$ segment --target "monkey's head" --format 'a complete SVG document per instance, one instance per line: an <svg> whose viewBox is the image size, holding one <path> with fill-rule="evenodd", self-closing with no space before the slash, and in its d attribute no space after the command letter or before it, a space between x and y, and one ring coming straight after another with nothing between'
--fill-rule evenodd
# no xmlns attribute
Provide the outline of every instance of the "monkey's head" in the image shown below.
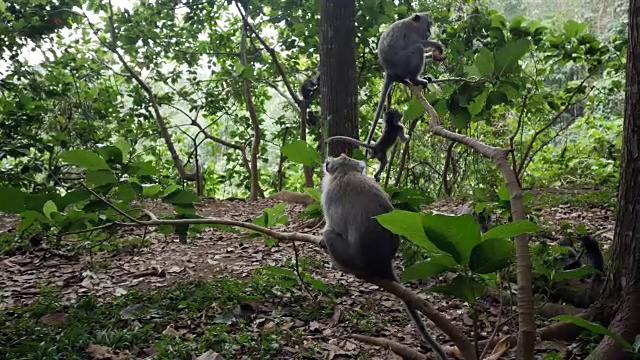
<svg viewBox="0 0 640 360"><path fill-rule="evenodd" d="M409 19L415 28L418 34L425 35L424 39L430 39L431 35L432 20L429 14L425 12L416 13L409 17Z"/></svg>
<svg viewBox="0 0 640 360"><path fill-rule="evenodd" d="M339 173L344 174L354 172L366 174L366 166L365 162L351 158L343 153L339 157L335 158L331 157L327 157L324 164L324 170L325 174L332 175Z"/></svg>
<svg viewBox="0 0 640 360"><path fill-rule="evenodd" d="M402 119L403 117L403 113L394 108L389 109L385 114L385 122L390 125L398 125Z"/></svg>

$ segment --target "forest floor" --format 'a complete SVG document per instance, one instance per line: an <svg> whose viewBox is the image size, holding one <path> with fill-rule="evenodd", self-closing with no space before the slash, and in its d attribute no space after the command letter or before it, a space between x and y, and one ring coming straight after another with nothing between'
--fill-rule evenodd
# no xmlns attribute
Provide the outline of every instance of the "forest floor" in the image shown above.
<svg viewBox="0 0 640 360"><path fill-rule="evenodd" d="M139 359L151 357L165 359L216 359L215 352L227 359L336 359L342 358L401 359L388 350L364 344L349 338L352 333L389 338L418 350L418 336L398 300L377 288L333 269L325 255L312 244L298 243L301 273L318 280L309 295L288 272L261 272L256 270L267 265L293 267L292 244L284 242L268 247L263 238L241 239L240 235L209 228L182 244L175 235L166 236L150 229L120 229L109 250L91 253L73 251L67 243L63 251L51 244L27 250L5 251L0 260L0 358L21 359ZM553 231L580 223L595 232L615 223L612 207L588 196L561 195L531 210L540 224ZM196 207L200 215L250 222L275 203L271 199L252 202L206 200ZM440 311L471 335L472 323L466 304L442 295L422 292L424 296ZM479 326L481 340L489 337L498 318L499 306L495 302L484 304ZM8 237L18 227L19 219L4 215L0 220L0 237ZM288 205L289 224L284 231L305 231L294 217L305 208L300 205ZM462 202L440 201L430 205L427 209L456 214ZM541 353L552 349L562 353L564 344L540 345ZM158 215L171 209L163 203L147 208ZM500 335L512 333L516 324L507 322L499 331ZM606 249L613 235L613 229L600 237ZM445 336L428 325L439 342L447 343ZM504 306L502 320L513 314L513 309ZM424 284L407 284L417 292ZM430 286L444 279L429 280Z"/></svg>

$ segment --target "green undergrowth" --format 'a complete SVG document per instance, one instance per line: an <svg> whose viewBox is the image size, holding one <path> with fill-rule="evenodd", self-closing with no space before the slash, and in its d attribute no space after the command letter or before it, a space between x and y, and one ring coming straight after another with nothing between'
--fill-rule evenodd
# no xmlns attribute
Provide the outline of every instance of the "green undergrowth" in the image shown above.
<svg viewBox="0 0 640 360"><path fill-rule="evenodd" d="M327 286L322 292L314 292L313 297L290 295L278 276L256 276L247 280L222 279L182 282L158 291L130 291L123 296L102 302L94 296L81 297L74 305L63 305L52 290L43 293L31 305L12 309L0 314L0 359L88 359L87 347L91 344L105 346L114 354L128 354L132 357L147 357L144 352L153 351L156 359L191 359L209 350L217 352L227 359L277 359L294 358L285 347L301 349L302 354L313 355L316 349L302 342L307 338L306 325L311 321L329 321L333 312L333 298L342 292L338 287ZM347 319L358 319L360 314L351 314L352 310L344 310ZM51 322L51 317L59 319Z"/></svg>
<svg viewBox="0 0 640 360"><path fill-rule="evenodd" d="M569 204L576 207L587 208L597 206L603 206L615 208L617 201L617 189L602 189L600 190L578 192L570 194L552 193L539 193L531 197L529 204L529 208L534 211L538 211L546 208Z"/></svg>

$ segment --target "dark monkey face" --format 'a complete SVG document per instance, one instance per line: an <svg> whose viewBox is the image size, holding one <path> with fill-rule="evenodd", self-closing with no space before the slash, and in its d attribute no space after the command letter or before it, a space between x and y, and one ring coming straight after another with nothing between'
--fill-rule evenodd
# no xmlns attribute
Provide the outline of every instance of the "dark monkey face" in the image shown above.
<svg viewBox="0 0 640 360"><path fill-rule="evenodd" d="M389 124L395 125L399 124L401 120L403 117L403 113L394 108L391 109L386 112L386 122Z"/></svg>
<svg viewBox="0 0 640 360"><path fill-rule="evenodd" d="M432 22L431 18L428 13L424 12L420 12L422 13L417 13L412 16L411 19L414 23L415 22L418 27L422 28L423 32L426 36L425 39L429 39L431 36L431 28Z"/></svg>

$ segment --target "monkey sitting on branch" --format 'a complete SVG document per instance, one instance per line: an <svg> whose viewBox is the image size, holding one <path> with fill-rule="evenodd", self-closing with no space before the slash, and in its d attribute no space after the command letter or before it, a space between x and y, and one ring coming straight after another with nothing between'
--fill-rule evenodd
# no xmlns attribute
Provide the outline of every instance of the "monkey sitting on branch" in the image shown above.
<svg viewBox="0 0 640 360"><path fill-rule="evenodd" d="M380 182L380 177L386 167L388 160L387 154L389 149L395 144L397 139L399 139L404 142L408 141L409 137L405 135L405 127L399 122L403 119L403 114L392 107L385 115L384 125L382 135L374 145L370 145L359 141L359 140L344 136L335 136L331 137L326 140L328 142L332 140L340 140L345 141L354 145L361 146L367 149L367 156L370 158L376 158L380 163L374 177L377 182Z"/></svg>
<svg viewBox="0 0 640 360"><path fill-rule="evenodd" d="M371 141L381 114L385 99L391 87L394 82L426 87L433 80L431 76L420 77L424 67L425 56L439 62L447 58L442 55L444 51L443 45L436 41L430 40L432 21L428 13L415 13L404 19L394 22L384 31L379 40L378 47L378 59L385 72L383 86L374 117L372 125L366 140L368 145ZM425 49L433 49L430 54L425 55Z"/></svg>
<svg viewBox="0 0 640 360"><path fill-rule="evenodd" d="M400 238L378 223L373 217L390 212L393 208L388 196L377 182L366 175L366 163L343 155L336 158L327 158L324 165L324 174L321 187L322 191L321 200L326 225L323 231L321 245L328 253L335 267L340 270L365 280L373 278L377 278L395 282L400 282L393 270L392 262L400 243ZM443 360L447 359L443 349L427 332L417 309L405 302L405 307L423 339Z"/></svg>

